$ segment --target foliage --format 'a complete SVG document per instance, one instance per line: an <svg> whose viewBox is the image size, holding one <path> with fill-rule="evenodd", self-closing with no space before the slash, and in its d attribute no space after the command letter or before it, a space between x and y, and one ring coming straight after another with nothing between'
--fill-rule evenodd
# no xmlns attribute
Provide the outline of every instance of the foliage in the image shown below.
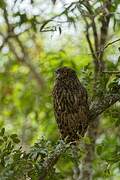
<svg viewBox="0 0 120 180"><path fill-rule="evenodd" d="M56 146L53 147L50 141L48 141L43 137L37 142L32 146L28 152L25 152L20 145L20 141L17 136L16 134L6 135L5 130L4 128L3 128L0 133L0 144L1 148L0 153L0 176L1 180L7 179L10 180L12 179L17 180L18 178L22 180L27 179L25 178L37 179L42 172L42 166L43 162L52 152L54 147ZM54 177L56 176L56 173L54 171ZM52 171L50 176L52 177ZM57 173L58 176L60 174L58 173Z"/></svg>

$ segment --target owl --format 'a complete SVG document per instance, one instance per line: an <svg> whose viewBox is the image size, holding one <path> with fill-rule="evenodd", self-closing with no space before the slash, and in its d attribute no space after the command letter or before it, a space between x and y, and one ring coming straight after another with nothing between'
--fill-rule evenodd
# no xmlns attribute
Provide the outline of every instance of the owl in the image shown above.
<svg viewBox="0 0 120 180"><path fill-rule="evenodd" d="M80 137L84 135L87 129L88 123L88 114L89 110L87 94L86 90L82 85L79 80L76 74L75 70L72 69L68 67L62 67L56 70L56 79L55 84L53 90L53 96L54 112L58 127L60 131L61 137L64 141L65 138L67 142L73 142L79 140Z"/></svg>

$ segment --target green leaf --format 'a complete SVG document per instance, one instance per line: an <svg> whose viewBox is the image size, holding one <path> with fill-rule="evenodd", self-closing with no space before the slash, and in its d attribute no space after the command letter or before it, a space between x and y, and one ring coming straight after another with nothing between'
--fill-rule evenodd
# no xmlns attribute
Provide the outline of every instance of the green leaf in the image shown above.
<svg viewBox="0 0 120 180"><path fill-rule="evenodd" d="M0 147L4 142L4 140L2 139L0 139Z"/></svg>
<svg viewBox="0 0 120 180"><path fill-rule="evenodd" d="M13 134L9 137L12 139L19 137L16 135L18 134Z"/></svg>
<svg viewBox="0 0 120 180"><path fill-rule="evenodd" d="M10 150L11 150L13 146L12 145L11 141L10 141L7 146L7 149Z"/></svg>
<svg viewBox="0 0 120 180"><path fill-rule="evenodd" d="M7 136L3 136L4 141L7 141L8 139L8 137Z"/></svg>
<svg viewBox="0 0 120 180"><path fill-rule="evenodd" d="M18 144L20 141L17 134L12 134L10 137L14 143Z"/></svg>
<svg viewBox="0 0 120 180"><path fill-rule="evenodd" d="M91 144L91 140L90 137L86 136L82 139L84 139L84 143L89 144Z"/></svg>
<svg viewBox="0 0 120 180"><path fill-rule="evenodd" d="M13 142L17 144L21 142L20 141L18 138L13 138L13 140L12 138Z"/></svg>
<svg viewBox="0 0 120 180"><path fill-rule="evenodd" d="M0 136L4 136L5 131L5 127L4 129L3 127L0 133Z"/></svg>

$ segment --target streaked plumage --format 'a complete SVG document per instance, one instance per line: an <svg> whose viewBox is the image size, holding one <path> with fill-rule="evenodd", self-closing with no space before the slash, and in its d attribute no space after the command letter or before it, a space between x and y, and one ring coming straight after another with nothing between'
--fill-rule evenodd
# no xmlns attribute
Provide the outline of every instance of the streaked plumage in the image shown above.
<svg viewBox="0 0 120 180"><path fill-rule="evenodd" d="M63 139L67 138L67 142L72 142L78 140L80 136L84 136L85 133L88 125L88 111L89 111L87 99L87 93L85 89L82 85L77 77L76 73L73 69L66 67L62 67L56 70L56 80L55 85L53 90L53 94L54 108L55 116L62 138Z"/></svg>

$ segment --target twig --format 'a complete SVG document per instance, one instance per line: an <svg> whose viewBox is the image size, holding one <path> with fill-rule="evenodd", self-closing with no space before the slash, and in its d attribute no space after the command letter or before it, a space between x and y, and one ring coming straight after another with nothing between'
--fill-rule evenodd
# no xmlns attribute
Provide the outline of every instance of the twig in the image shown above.
<svg viewBox="0 0 120 180"><path fill-rule="evenodd" d="M112 1L110 0L106 0L103 5L102 7L103 11L102 13L103 13L101 17L101 25L100 40L100 47L99 45L100 50L104 48L106 41L108 33L109 24L111 15L109 14L112 3ZM100 51L99 55L100 65L101 65L100 69L101 67L100 71L102 71L104 68L104 64L103 59L104 51Z"/></svg>
<svg viewBox="0 0 120 180"><path fill-rule="evenodd" d="M89 25L87 20L82 11L83 10L80 11L86 25L86 37L90 50L94 60L95 59L96 59L95 53L90 39L89 29Z"/></svg>
<svg viewBox="0 0 120 180"><path fill-rule="evenodd" d="M82 2L83 0L80 1L80 0L78 1L70 3L70 5L64 10L61 13L54 16L53 17L43 22L42 22L43 25L41 26L41 28L40 28L40 32L43 32L44 31L44 28L49 22L53 21L56 18L62 16L63 14L67 13L68 11L73 5L76 5L78 3ZM41 23L40 24L41 24Z"/></svg>
<svg viewBox="0 0 120 180"><path fill-rule="evenodd" d="M99 66L98 65L98 60L96 54L97 56L97 54L95 50L97 49L94 50L92 43L90 39L89 28L90 26L85 16L84 17L84 12L81 10L79 10L81 14L86 25L86 38L91 52L92 53L88 55L92 55L94 64L95 66L95 70L97 73L98 69ZM98 45L96 43L98 43L98 38L96 41L95 38L98 36L94 37L95 42L96 45L94 46ZM95 76L96 78L96 74L95 72ZM95 33L97 33L96 31Z"/></svg>
<svg viewBox="0 0 120 180"><path fill-rule="evenodd" d="M95 18L94 14L91 8L91 4L90 6L89 1L84 1L83 4L87 9L89 13L89 18L90 18L92 22L91 26L92 26L94 40L95 50L97 53L99 45L99 41L98 36L97 29L94 18Z"/></svg>
<svg viewBox="0 0 120 180"><path fill-rule="evenodd" d="M98 67L98 61L96 55L92 46L92 44L90 38L89 31L88 30L89 26L86 20L86 37L90 50L92 55L95 68L95 72L99 71L98 70L99 65ZM95 79L96 77L96 72L95 74Z"/></svg>
<svg viewBox="0 0 120 180"><path fill-rule="evenodd" d="M0 50L2 50L2 49L7 42L8 41L8 37L6 37L6 39L5 37L1 46L0 45ZM2 37L3 37L3 36L2 35Z"/></svg>
<svg viewBox="0 0 120 180"><path fill-rule="evenodd" d="M120 71L103 71L102 73L115 74L120 74Z"/></svg>
<svg viewBox="0 0 120 180"><path fill-rule="evenodd" d="M111 45L119 41L120 41L120 37L119 39L117 39L107 44L102 50L103 51Z"/></svg>

